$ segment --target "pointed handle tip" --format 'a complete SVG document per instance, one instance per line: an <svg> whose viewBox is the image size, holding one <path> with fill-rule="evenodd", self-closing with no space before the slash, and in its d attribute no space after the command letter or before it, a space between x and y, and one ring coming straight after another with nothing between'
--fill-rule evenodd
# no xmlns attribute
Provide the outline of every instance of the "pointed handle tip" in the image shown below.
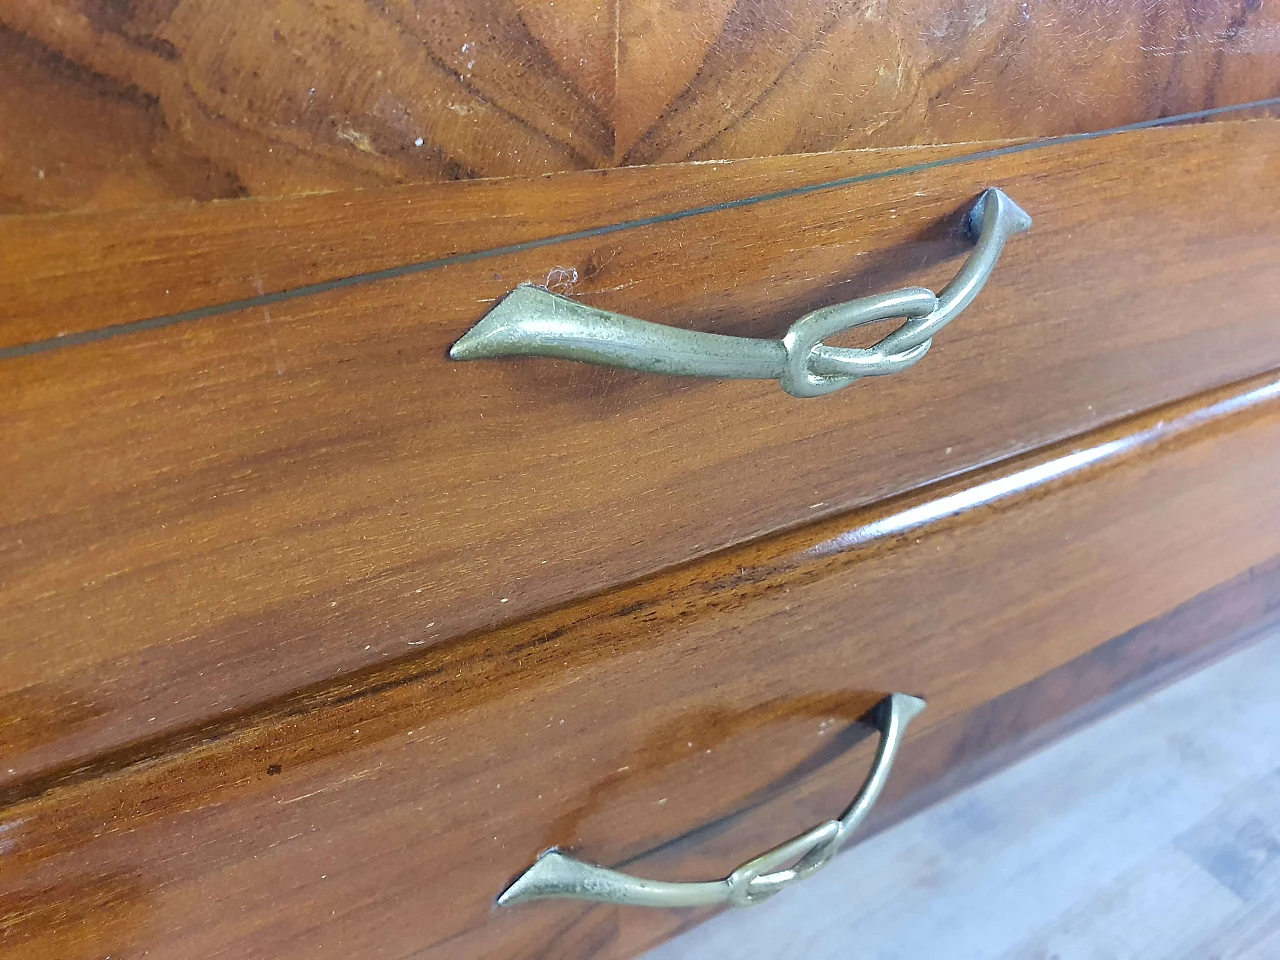
<svg viewBox="0 0 1280 960"><path fill-rule="evenodd" d="M450 359L457 361L495 358L538 353L530 349L532 341L528 327L530 318L544 314L562 299L542 288L530 283L521 283L496 303L488 313L451 346L448 352Z"/></svg>
<svg viewBox="0 0 1280 960"><path fill-rule="evenodd" d="M474 330L467 333L450 347L448 355L451 360L458 361L463 361L483 358L483 354L478 347L478 338L472 336Z"/></svg>
<svg viewBox="0 0 1280 960"><path fill-rule="evenodd" d="M981 233L988 209L994 209L1001 221L1006 235L1011 236L1029 230L1033 224L1032 217L1001 189L996 187L989 187L981 194L966 218L966 228L972 238L976 240Z"/></svg>
<svg viewBox="0 0 1280 960"><path fill-rule="evenodd" d="M893 693L891 699L895 709L904 722L908 722L924 711L927 705L925 700L911 695L900 693Z"/></svg>
<svg viewBox="0 0 1280 960"><path fill-rule="evenodd" d="M498 907L505 907L546 897L557 885L561 875L569 866L572 859L566 856L553 847L540 854L533 864L512 882L497 898L494 904Z"/></svg>

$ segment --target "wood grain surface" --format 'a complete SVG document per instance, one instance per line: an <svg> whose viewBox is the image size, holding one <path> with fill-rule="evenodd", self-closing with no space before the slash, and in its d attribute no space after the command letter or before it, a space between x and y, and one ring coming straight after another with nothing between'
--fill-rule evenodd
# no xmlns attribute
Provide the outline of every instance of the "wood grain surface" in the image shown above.
<svg viewBox="0 0 1280 960"><path fill-rule="evenodd" d="M732 544L860 505L1278 364L1275 201L1280 198L1275 125L1262 122L1152 131L936 169L465 263L6 361L0 367L0 471L7 485L0 511L0 707L0 781L11 782L231 711L565 602ZM603 308L723 333L777 336L793 318L820 304L917 282L939 287L968 252L957 225L972 197L995 182L1036 216L1036 228L1010 245L989 287L915 370L813 401L792 400L771 383L685 381L550 361L450 364L447 347L519 280L578 276L560 286ZM1161 178L1135 178L1132 171L1160 165Z"/></svg>
<svg viewBox="0 0 1280 960"><path fill-rule="evenodd" d="M542 243L555 247L582 231L628 233L628 225L654 218L697 219L697 210L750 201L781 189L800 190L847 178L879 179L904 167L962 159L974 151L965 146L836 153L802 158L684 165L679 168L629 168L574 174L349 191L290 199L143 208L109 212L8 217L0 234L0 357L34 344L57 347L73 341L75 334L108 333L115 326L221 308L228 303L276 295L290 297L315 286L422 268L429 272L460 257L493 258L512 245ZM552 250L548 268L538 279L566 293L591 289L591 265L559 262Z"/></svg>
<svg viewBox="0 0 1280 960"><path fill-rule="evenodd" d="M890 790L922 789L965 757L975 708L1005 694L1019 731L1060 714L1072 683L1089 699L1159 664L1275 615L1280 548L1280 381L1271 376L1219 390L904 497L726 553L489 634L431 649L398 666L318 687L229 722L187 732L10 795L0 817L6 848L0 867L0 913L6 958L130 956L605 957L633 954L681 919L672 913L552 903L492 912L492 897L543 848L556 843L601 862L674 878L717 873L840 808L872 746L857 718L887 689L923 694L931 705L910 734ZM1008 694L1047 676L1038 686L1059 698ZM1059 674L1053 672L1099 648L1105 652Z"/></svg>
<svg viewBox="0 0 1280 960"><path fill-rule="evenodd" d="M0 11L0 212L125 208L157 202L288 195L354 187L537 173L627 164L788 154L850 148L1064 134L1280 94L1280 70L1273 55L1278 15L1268 3L1199 0L1182 4L1127 1L1085 4L1018 0L881 2L874 0L397 0L374 5L355 0L147 0L9 0Z"/></svg>

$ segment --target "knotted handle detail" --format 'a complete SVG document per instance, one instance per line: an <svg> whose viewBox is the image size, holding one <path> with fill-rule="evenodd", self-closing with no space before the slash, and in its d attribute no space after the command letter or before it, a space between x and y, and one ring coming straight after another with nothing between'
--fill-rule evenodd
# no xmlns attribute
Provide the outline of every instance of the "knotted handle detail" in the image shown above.
<svg viewBox="0 0 1280 960"><path fill-rule="evenodd" d="M837 820L829 820L740 865L725 879L702 882L674 882L646 879L585 862L553 848L546 851L496 899L499 907L540 899L574 899L634 906L661 907L684 907L726 904L743 907L758 904L818 871L831 860L867 816L885 786L908 724L926 707L922 699L895 692L879 703L873 712L881 737L871 770L851 804Z"/></svg>
<svg viewBox="0 0 1280 960"><path fill-rule="evenodd" d="M820 308L795 321L781 340L738 337L680 329L595 308L531 284L520 284L450 348L452 360L470 360L518 356L551 357L672 375L736 379L777 379L786 392L797 397L815 397L840 389L864 377L890 375L914 365L930 350L933 337L971 303L989 278L1008 239L1031 227L1031 218L998 187L986 190L966 216L966 231L977 243L955 278L938 294L917 286ZM870 348L831 347L824 339L872 322L903 318L904 323Z"/></svg>

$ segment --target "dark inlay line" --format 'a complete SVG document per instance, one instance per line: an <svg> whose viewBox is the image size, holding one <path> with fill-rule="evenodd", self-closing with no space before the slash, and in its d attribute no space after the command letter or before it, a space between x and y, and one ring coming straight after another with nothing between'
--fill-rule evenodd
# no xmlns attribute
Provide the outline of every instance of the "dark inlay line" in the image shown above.
<svg viewBox="0 0 1280 960"><path fill-rule="evenodd" d="M905 175L1147 129L1203 119L1234 112L1280 106L1280 96L1260 100L1162 117L1090 132L1043 138L1001 147L755 195L739 199L605 225L487 249L406 264L150 318L0 348L0 361L67 347L71 347L305 297L354 286L388 280L458 264L468 263L710 214Z"/></svg>

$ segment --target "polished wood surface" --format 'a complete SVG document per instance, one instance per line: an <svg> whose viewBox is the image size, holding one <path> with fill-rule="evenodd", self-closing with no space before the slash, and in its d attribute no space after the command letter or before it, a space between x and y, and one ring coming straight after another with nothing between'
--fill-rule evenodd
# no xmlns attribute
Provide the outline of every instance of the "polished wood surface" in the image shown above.
<svg viewBox="0 0 1280 960"><path fill-rule="evenodd" d="M38 960L110 957L628 958L706 914L541 903L495 913L493 897L547 845L649 876L704 879L843 808L874 748L864 714L889 689L928 698L871 828L878 829L1280 619L1280 342L1277 338L1280 173L1278 14L1266 4L762 0L218 0L14 0L0 6L0 798L0 956ZM814 401L793 401L772 384L671 379L553 361L450 363L446 348L518 282L532 281L606 309L723 334L775 337L810 308L915 283L940 288L968 253L960 216L992 184L1029 209L1036 227L1012 243L988 287L915 370Z"/></svg>
<svg viewBox="0 0 1280 960"><path fill-rule="evenodd" d="M492 897L542 849L556 843L597 861L668 876L714 873L828 815L846 799L871 743L855 720L887 689L925 695L931 707L912 728L891 790L918 788L954 768L956 733L942 734L941 749L915 749L986 703L1045 676L1075 677L1089 697L1145 668L1273 615L1280 559L1280 380L1262 376L886 502L736 549L488 634L428 649L397 665L313 688L219 725L204 726L9 792L0 822L6 847L0 871L5 957L172 956L625 956L659 936L672 915L558 903L491 912ZM1065 673L1051 673L1100 647L1107 653Z"/></svg>
<svg viewBox="0 0 1280 960"><path fill-rule="evenodd" d="M1181 5L1136 1L1078 4L992 0L981 4L931 0L894 4L840 0L419 0L369 4L356 0L172 0L124 3L113 0L8 0L0 18L0 213L122 208L170 201L272 196L410 182L506 176L619 165L1072 133L1272 96L1280 91L1280 71L1271 52L1278 20L1272 5L1199 0Z"/></svg>
<svg viewBox="0 0 1280 960"><path fill-rule="evenodd" d="M8 487L0 508L0 630L6 637L0 681L0 782L13 781L251 706L263 700L547 608L732 544L860 505L1278 364L1275 203L1280 197L1277 127L1263 122L1152 131L960 164L470 262L4 361L0 387L0 469ZM1000 184L1037 218L1033 231L1011 243L990 285L914 370L812 401L791 400L775 384L671 379L554 361L449 363L446 348L519 280L578 275L562 287L601 307L723 333L777 336L794 317L821 304L917 282L939 287L969 249L958 228L961 211L990 183ZM779 160L778 188L792 184L792 161ZM1160 166L1161 178L1133 178L1132 171Z"/></svg>
<svg viewBox="0 0 1280 960"><path fill-rule="evenodd" d="M846 177L879 178L907 165L945 161L975 153L971 146L838 153L794 159L687 165L679 169L633 168L532 178L515 178L355 191L281 200L151 207L121 211L5 218L0 244L0 357L34 344L60 346L73 334L99 334L136 321L181 315L267 295L292 296L317 284L345 283L406 269L441 269L451 258L473 256L492 259L492 252L517 244L549 244L549 267L538 279L563 292L592 291L594 277L608 264L554 259L565 239L587 230L605 237L630 231L627 224L653 217L698 218L689 212L747 201L778 190L811 188Z"/></svg>

